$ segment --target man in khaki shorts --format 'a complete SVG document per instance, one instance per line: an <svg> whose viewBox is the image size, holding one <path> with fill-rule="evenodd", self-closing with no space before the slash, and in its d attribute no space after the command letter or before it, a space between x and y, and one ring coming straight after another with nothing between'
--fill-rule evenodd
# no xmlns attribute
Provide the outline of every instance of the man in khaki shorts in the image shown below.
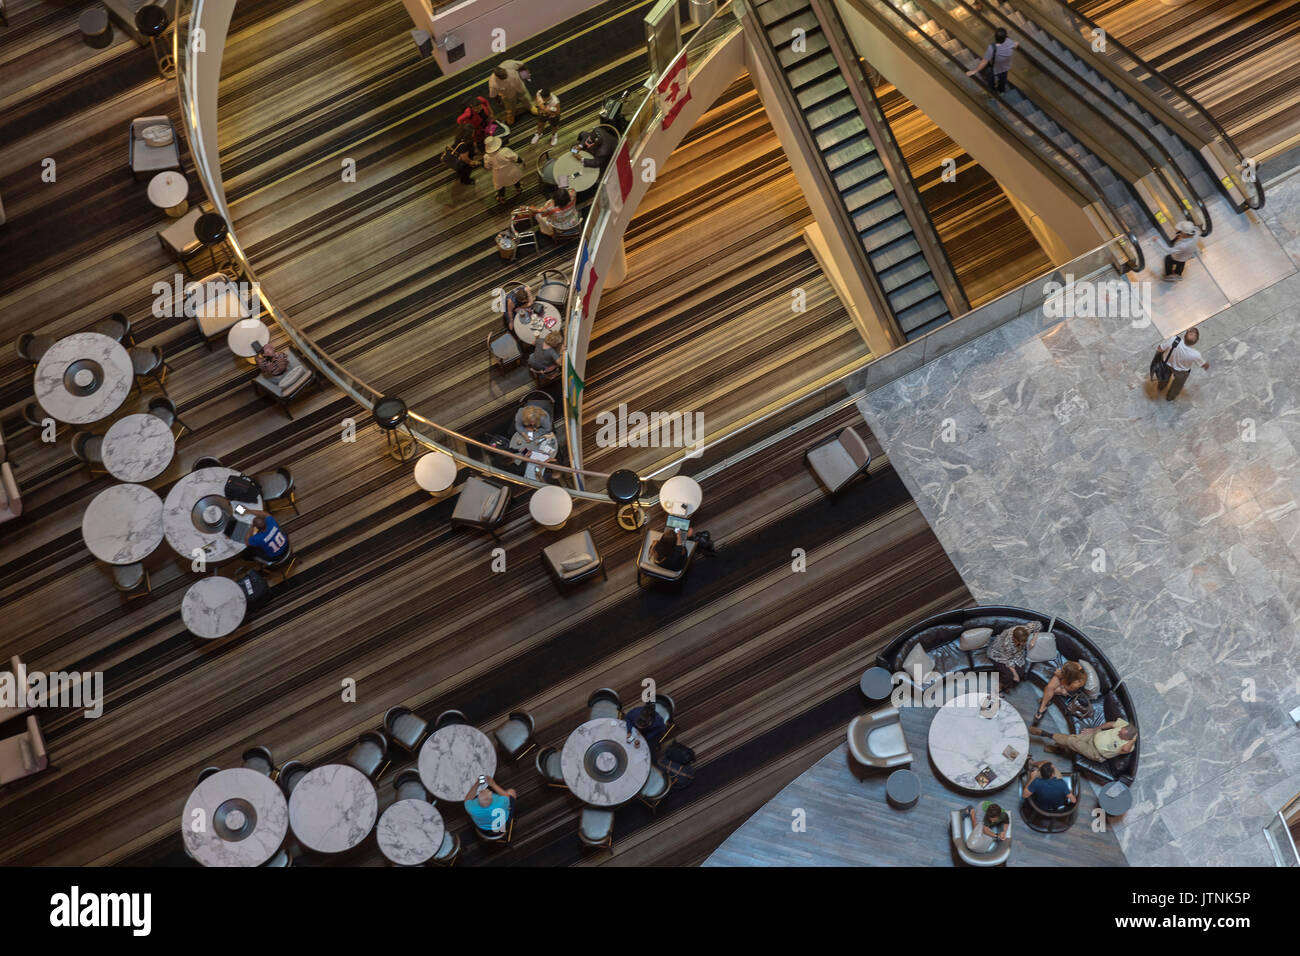
<svg viewBox="0 0 1300 956"><path fill-rule="evenodd" d="M1029 728L1029 733L1043 737L1050 737L1056 747L1072 752L1094 761L1103 762L1119 755L1130 753L1136 745L1137 731L1129 722L1120 717L1098 727L1086 729L1076 734L1050 734L1035 726Z"/></svg>

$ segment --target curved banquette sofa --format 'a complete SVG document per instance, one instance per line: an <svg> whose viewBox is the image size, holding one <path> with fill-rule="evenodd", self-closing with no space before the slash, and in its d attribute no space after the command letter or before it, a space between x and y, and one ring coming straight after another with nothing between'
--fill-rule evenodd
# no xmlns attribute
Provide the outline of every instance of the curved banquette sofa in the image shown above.
<svg viewBox="0 0 1300 956"><path fill-rule="evenodd" d="M1068 660L1086 661L1095 670L1100 686L1089 718L1077 719L1065 710L1061 696L1052 701L1072 733L1119 718L1126 720L1139 731L1138 742L1133 751L1100 763L1075 755L1076 766L1103 782L1119 781L1130 786L1135 778L1142 743L1136 712L1123 681L1104 654L1078 629L1058 618L1052 626L1058 653L1053 660L1031 663L1027 678L1040 687L1045 686L1059 666ZM990 627L995 635L1006 628L1037 621L1045 632L1052 618L1030 610L1008 606L976 606L943 612L921 621L886 646L877 657L877 664L893 673L903 672L905 659L917 644L930 656L934 671L941 676L960 671L991 671L997 669L984 647L969 652L960 648L959 640L963 630Z"/></svg>

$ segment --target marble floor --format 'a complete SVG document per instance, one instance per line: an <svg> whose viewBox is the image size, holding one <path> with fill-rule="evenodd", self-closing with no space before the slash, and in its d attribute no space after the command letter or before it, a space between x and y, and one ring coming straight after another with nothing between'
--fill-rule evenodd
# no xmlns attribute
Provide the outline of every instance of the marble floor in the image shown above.
<svg viewBox="0 0 1300 956"><path fill-rule="evenodd" d="M1072 318L1050 324L1040 314L1023 316L863 399L860 409L978 601L1017 604L1055 614L1086 630L1121 670L1138 708L1142 737L1135 807L1117 827L1121 847L1132 865L1264 865L1270 862L1261 827L1286 800L1300 792L1300 732L1287 715L1300 701L1300 271L1300 175L1274 185L1262 216L1238 216L1216 208L1216 226L1181 284L1152 281L1151 324L1126 318ZM1198 323L1209 371L1195 370L1178 401L1166 402L1146 380L1147 365L1160 336ZM1161 257L1150 242L1146 253L1158 269Z"/></svg>

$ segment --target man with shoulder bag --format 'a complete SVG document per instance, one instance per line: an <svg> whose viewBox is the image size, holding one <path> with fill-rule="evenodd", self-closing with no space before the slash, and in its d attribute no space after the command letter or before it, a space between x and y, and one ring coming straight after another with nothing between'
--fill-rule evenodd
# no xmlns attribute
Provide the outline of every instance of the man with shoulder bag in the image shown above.
<svg viewBox="0 0 1300 956"><path fill-rule="evenodd" d="M1163 390L1168 386L1166 400L1171 401L1180 393L1193 367L1197 365L1208 371L1209 365L1198 350L1192 347L1199 341L1199 331L1193 327L1181 336L1175 335L1161 342L1151 365L1151 375L1157 382L1157 390Z"/></svg>

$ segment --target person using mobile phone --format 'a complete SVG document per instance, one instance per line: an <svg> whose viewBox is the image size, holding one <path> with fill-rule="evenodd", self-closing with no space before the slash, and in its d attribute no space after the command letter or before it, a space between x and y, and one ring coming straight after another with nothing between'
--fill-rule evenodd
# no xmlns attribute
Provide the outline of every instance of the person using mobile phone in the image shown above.
<svg viewBox="0 0 1300 956"><path fill-rule="evenodd" d="M481 775L470 789L464 802L467 813L475 826L484 833L495 835L505 830L514 814L517 795L515 789L502 789L491 776Z"/></svg>
<svg viewBox="0 0 1300 956"><path fill-rule="evenodd" d="M240 513L245 516L252 515L252 531L247 540L247 545L258 551L271 561L279 561L292 551L287 536L280 528L272 515L268 512L250 508L246 508Z"/></svg>

